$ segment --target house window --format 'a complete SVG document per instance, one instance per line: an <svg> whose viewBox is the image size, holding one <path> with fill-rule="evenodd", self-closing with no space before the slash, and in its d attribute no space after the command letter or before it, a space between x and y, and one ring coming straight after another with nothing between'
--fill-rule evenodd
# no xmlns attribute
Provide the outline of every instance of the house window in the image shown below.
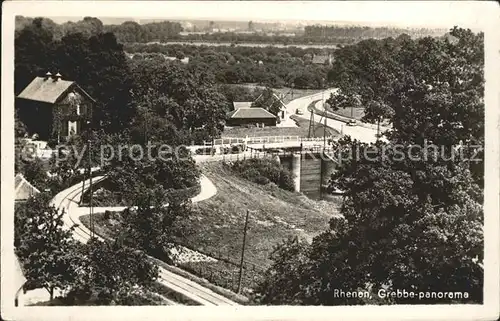
<svg viewBox="0 0 500 321"><path fill-rule="evenodd" d="M76 114L79 115L81 114L80 105L81 104L77 104L76 109Z"/></svg>
<svg viewBox="0 0 500 321"><path fill-rule="evenodd" d="M68 136L71 136L77 134L77 122L75 121L68 121Z"/></svg>

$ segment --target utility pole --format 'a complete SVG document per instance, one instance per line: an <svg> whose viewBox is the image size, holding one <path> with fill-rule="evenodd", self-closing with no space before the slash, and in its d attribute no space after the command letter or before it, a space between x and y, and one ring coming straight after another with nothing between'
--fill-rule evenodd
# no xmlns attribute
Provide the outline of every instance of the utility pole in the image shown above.
<svg viewBox="0 0 500 321"><path fill-rule="evenodd" d="M314 114L312 110L311 109L310 124L309 122L308 138L312 137L311 136L311 128L314 136Z"/></svg>
<svg viewBox="0 0 500 321"><path fill-rule="evenodd" d="M245 250L246 238L248 223L250 210L247 209L244 227L243 235L243 239L242 250L240 266L239 275L238 287L237 292L239 293L241 292L242 282L243 271L244 257Z"/></svg>
<svg viewBox="0 0 500 321"><path fill-rule="evenodd" d="M380 116L377 122L377 141L379 140L380 134Z"/></svg>
<svg viewBox="0 0 500 321"><path fill-rule="evenodd" d="M144 124L144 140L147 145L148 137L148 117L146 114L146 118Z"/></svg>
<svg viewBox="0 0 500 321"><path fill-rule="evenodd" d="M81 195L82 195L80 199L80 206L83 200L83 197L85 189L85 185L86 173L86 168L84 168L83 175L82 190Z"/></svg>
<svg viewBox="0 0 500 321"><path fill-rule="evenodd" d="M93 210L93 201L92 180L92 175L91 168L92 164L91 162L92 156L91 145L91 141L89 138L88 142L89 154L89 160L88 158L89 164L88 163L89 169L89 194L90 200L89 204L90 226L90 230L91 234L90 235L92 239L94 236L94 231Z"/></svg>
<svg viewBox="0 0 500 321"><path fill-rule="evenodd" d="M326 147L326 140L327 122L327 117L328 119L326 112L325 105L325 101L323 97L322 99L323 106L324 120L324 131L323 129L324 135L324 150ZM324 90L323 93L324 95Z"/></svg>
<svg viewBox="0 0 500 321"><path fill-rule="evenodd" d="M327 118L325 114L324 121L324 132L323 130L324 134L324 150L326 147L326 139L327 123Z"/></svg>
<svg viewBox="0 0 500 321"><path fill-rule="evenodd" d="M211 125L212 123L211 134L212 141L211 144L211 150L210 152L213 157L215 154L214 148L215 132L215 123L214 116L213 112L211 118L212 120Z"/></svg>

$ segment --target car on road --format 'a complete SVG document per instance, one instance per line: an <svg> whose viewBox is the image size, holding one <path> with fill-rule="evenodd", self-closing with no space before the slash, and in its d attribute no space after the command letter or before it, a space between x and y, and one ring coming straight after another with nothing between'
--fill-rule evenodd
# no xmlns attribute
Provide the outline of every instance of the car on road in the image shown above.
<svg viewBox="0 0 500 321"><path fill-rule="evenodd" d="M296 109L296 114L299 115L303 115L303 111L300 109Z"/></svg>
<svg viewBox="0 0 500 321"><path fill-rule="evenodd" d="M357 124L356 120L354 119L350 119L347 123L348 126L356 126Z"/></svg>

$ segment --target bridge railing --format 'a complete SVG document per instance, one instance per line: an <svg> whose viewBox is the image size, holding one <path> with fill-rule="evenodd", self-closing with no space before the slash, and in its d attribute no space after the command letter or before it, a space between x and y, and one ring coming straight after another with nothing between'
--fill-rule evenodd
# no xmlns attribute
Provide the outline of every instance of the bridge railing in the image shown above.
<svg viewBox="0 0 500 321"><path fill-rule="evenodd" d="M212 144L215 146L237 144L266 144L292 142L307 142L316 141L331 140L334 136L322 137L309 137L311 138L296 136L255 136L253 137L240 137L224 138L214 139L212 143L212 141L204 141L204 146L212 146Z"/></svg>

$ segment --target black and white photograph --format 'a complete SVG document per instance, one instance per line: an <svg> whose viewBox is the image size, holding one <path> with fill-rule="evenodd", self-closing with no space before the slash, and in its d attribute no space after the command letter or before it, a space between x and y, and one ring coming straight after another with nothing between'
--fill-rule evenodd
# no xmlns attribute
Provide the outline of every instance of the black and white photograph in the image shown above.
<svg viewBox="0 0 500 321"><path fill-rule="evenodd" d="M2 54L2 216L1 252L2 318L10 320L22 315L36 319L46 312L60 318L143 318L148 311L150 317L181 319L196 310L199 318L260 320L271 310L276 320L343 317L342 311L366 311L364 317L389 319L391 308L407 307L391 317L445 319L497 318L499 311L499 92L499 7L495 2L383 1L164 1L8 1L3 3Z"/></svg>

